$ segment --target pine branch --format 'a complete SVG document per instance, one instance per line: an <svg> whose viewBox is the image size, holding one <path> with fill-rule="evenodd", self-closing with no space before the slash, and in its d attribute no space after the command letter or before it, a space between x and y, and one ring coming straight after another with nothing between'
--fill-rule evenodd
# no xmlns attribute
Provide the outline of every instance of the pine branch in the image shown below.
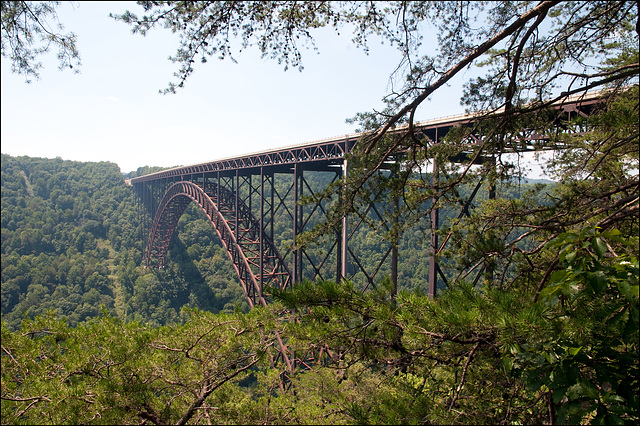
<svg viewBox="0 0 640 426"><path fill-rule="evenodd" d="M453 399L452 398L451 402L449 406L449 411L453 410L454 405L458 398L465 381L466 374L472 358L475 352L479 346L481 342L477 342L472 349L467 359L463 368L462 376Z"/></svg>

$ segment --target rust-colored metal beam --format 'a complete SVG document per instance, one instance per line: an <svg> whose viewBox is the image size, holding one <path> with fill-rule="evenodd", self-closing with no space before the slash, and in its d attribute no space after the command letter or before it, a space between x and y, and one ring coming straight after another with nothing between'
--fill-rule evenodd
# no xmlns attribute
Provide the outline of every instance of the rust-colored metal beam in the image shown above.
<svg viewBox="0 0 640 426"><path fill-rule="evenodd" d="M163 267L171 238L175 230L179 218L188 204L193 201L202 209L213 226L233 264L247 298L251 307L263 303L262 289L264 285L276 286L282 289L291 285L291 274L270 238L261 237L261 225L248 208L233 192L212 182L208 182L202 187L192 182L181 181L173 184L166 192L160 203L151 231L145 257L146 265Z"/></svg>
<svg viewBox="0 0 640 426"><path fill-rule="evenodd" d="M302 197L313 194L313 190L306 180L305 173L316 172L333 172L336 177L345 178L347 173L347 155L363 134L353 134L323 140L188 166L182 166L151 174L132 178L131 183L139 195L145 251L144 255L148 266L163 266L171 239L179 218L188 204L193 201L207 213L232 261L247 295L253 306L262 295L262 286L272 279L281 286L307 279L328 278L327 268L335 268L335 280L352 277L359 271L364 275L369 286L380 270L383 262L391 255L391 276L397 286L398 262L398 247L394 245L377 265L363 265L353 247L349 246L350 239L359 231L360 222L351 222L346 216L328 251L320 255L313 255L305 248L295 246L295 237L309 228L312 215L324 213L324 207L319 204L305 210L298 202ZM438 144L452 127L472 124L478 115L459 115L416 123L415 128L434 144ZM429 257L429 295L435 297L439 276L446 285L446 279L437 261L437 254L442 250L448 239L439 244L437 233L439 217L436 208L432 213L431 253ZM568 99L554 106L570 115L584 115L600 99L596 96ZM279 236L273 234L276 220L292 220L293 245L279 253L276 247ZM518 135L519 146L507 147L514 152L518 150L532 150L545 144L547 137L534 131L524 131ZM382 219L372 203L363 215L372 215L373 220ZM276 185L275 175L289 176L287 183ZM468 208L476 192L464 204L461 214L468 214ZM479 135L470 135L470 145L477 144ZM388 229L388 224L381 223L380 230ZM449 161L469 161L463 157ZM581 131L567 127L568 132Z"/></svg>

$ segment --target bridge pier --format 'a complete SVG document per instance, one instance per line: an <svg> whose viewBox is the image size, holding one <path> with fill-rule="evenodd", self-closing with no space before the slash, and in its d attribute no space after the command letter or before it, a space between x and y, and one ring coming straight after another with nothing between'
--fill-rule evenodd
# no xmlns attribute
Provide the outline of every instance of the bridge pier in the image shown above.
<svg viewBox="0 0 640 426"><path fill-rule="evenodd" d="M337 255L338 253L336 279L337 283L347 276L348 230L348 216L345 215L341 220L340 235L338 235L338 246ZM344 158L342 168L342 175L343 185L346 184L348 173L348 160ZM344 199L340 199L339 202L344 203Z"/></svg>
<svg viewBox="0 0 640 426"><path fill-rule="evenodd" d="M428 284L428 296L432 299L434 299L436 294L437 286L438 263L436 258L439 246L438 241L439 211L438 206L434 207L438 201L435 196L432 200L430 219L431 221L430 244L429 271ZM434 157L433 161L432 178L434 185L434 191L436 194L439 188L438 182L439 178L439 171L438 162Z"/></svg>
<svg viewBox="0 0 640 426"><path fill-rule="evenodd" d="M293 211L294 211L292 224L293 228L293 283L298 285L302 280L302 252L298 245L296 239L302 232L302 216L303 210L299 204L301 200L302 196L303 183L302 182L303 174L302 165L296 163L293 167Z"/></svg>

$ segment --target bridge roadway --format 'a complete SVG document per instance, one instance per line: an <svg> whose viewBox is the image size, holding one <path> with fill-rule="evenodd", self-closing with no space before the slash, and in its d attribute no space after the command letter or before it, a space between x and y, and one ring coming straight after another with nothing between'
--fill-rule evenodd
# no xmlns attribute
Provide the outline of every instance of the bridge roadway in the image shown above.
<svg viewBox="0 0 640 426"><path fill-rule="evenodd" d="M195 201L212 224L231 260L250 304L263 303L262 285L285 287L304 279L353 277L358 271L366 281L365 289L384 273L390 274L392 281L397 284L398 249L390 246L378 264L365 266L349 243L356 232L362 232L361 222L343 218L343 223L321 254L312 254L309 248L296 247L294 238L310 228L326 210L326 204L304 207L298 202L304 197L318 192L304 174L311 172L330 173L332 183L343 178L348 169L345 155L351 151L363 134L356 133L347 135L191 165L177 167L130 179L139 199L139 210L143 225L146 266L162 267L179 218L190 203ZM463 114L415 123L415 128L433 143L439 143L452 127L472 123L478 116ZM431 246L429 260L429 294L434 297L439 284L438 275L446 285L446 279L436 261L435 254L441 250L436 233L439 222L437 210L432 218ZM570 114L587 116L591 106L600 99L599 93L585 97L566 98L554 106ZM527 145L519 147L519 151L533 150L546 142L547 138L532 131L521 136ZM382 220L373 203L365 214L376 220ZM292 223L291 233L278 229L281 218ZM277 180L279 175L289 176L285 183ZM381 223L382 231L388 225ZM407 129L400 127L395 131Z"/></svg>

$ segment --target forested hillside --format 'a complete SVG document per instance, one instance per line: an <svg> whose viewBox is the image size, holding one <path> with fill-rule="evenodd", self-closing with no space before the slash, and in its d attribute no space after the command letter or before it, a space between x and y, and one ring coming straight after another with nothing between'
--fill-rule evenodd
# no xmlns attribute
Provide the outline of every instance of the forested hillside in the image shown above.
<svg viewBox="0 0 640 426"><path fill-rule="evenodd" d="M248 306L232 266L211 225L195 205L190 205L181 218L172 242L166 267L159 270L146 270L142 265L142 237L134 192L123 179L158 170L155 168L142 168L124 177L114 163L85 163L51 159L7 156L2 154L2 319L16 329L25 315L31 318L51 310L74 326L83 321L100 315L103 305L109 314L127 321L135 319L155 326L179 322L182 306L194 307L216 313L222 310L229 312L237 308L246 311ZM399 246L399 289L426 291L428 274L429 230L416 228L403 233ZM385 255L384 233L378 233L362 224L349 243L370 273ZM543 195L542 186L524 184L498 187L498 194L506 198L517 198L528 191ZM291 225L285 216L276 222L277 242L283 253L290 242ZM442 227L450 226L447 218L455 218L460 210L449 207L442 210ZM389 261L383 263L376 280L380 281L391 272ZM311 183L319 188L327 184L326 177L319 173ZM477 202L485 201L488 195L485 187L477 196ZM468 198L471 188L462 186L459 191L462 197ZM361 273L353 278L362 286L366 279Z"/></svg>
<svg viewBox="0 0 640 426"><path fill-rule="evenodd" d="M213 227L192 204L181 218L171 245L166 268L146 271L142 266L141 239L134 194L115 164L74 162L2 155L2 417L12 422L131 424L147 419L156 424L211 423L413 423L544 422L549 418L549 406L558 411L552 416L570 422L589 417L620 422L637 419L638 265L634 255L638 241L610 230L600 235L588 228L578 233L567 233L549 246L561 249L562 271L581 270L579 275L555 273L538 301L531 303L529 294L500 285L474 288L463 281L432 301L424 294L427 248L424 230L405 231L400 244L399 294L390 298L391 286L382 276L377 288L361 293L362 281L304 283L291 292L273 293L274 304L249 311L227 255L214 237ZM497 185L495 203L549 205L554 185ZM467 246L455 245L448 252L450 268L474 259ZM460 233L472 247L477 236L444 222L441 231ZM293 364L282 363L281 337L299 360ZM362 262L373 262L381 256L382 245L363 254ZM532 274L513 269L508 275L527 282ZM472 206L471 224L483 217L483 208ZM442 209L443 218L455 218L460 207ZM478 204L490 204L486 187L478 193ZM365 230L353 244L364 245L371 234ZM459 195L467 197L472 188L461 185ZM608 256L605 241L615 245ZM527 249L526 238L519 247Z"/></svg>
<svg viewBox="0 0 640 426"><path fill-rule="evenodd" d="M198 210L188 209L181 222L171 253L176 260L161 272L141 268L141 230L133 191L126 183L117 165L112 163L85 163L51 159L13 157L2 154L2 318L13 328L18 327L24 316L32 317L51 311L66 317L71 325L99 315L103 306L113 315L124 320L136 319L156 325L178 321L182 306L187 305L217 312L222 309L232 310L237 303L241 307L246 305L226 255L218 243L213 240L213 228L205 220L197 218ZM141 168L138 173L150 171Z"/></svg>

